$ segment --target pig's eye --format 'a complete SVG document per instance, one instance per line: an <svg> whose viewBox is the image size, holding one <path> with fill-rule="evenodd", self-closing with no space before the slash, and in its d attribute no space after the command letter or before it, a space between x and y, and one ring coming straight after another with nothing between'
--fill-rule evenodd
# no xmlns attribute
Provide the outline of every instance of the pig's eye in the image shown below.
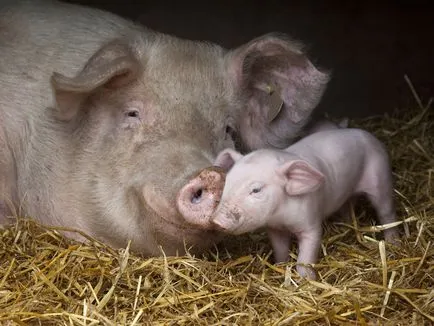
<svg viewBox="0 0 434 326"><path fill-rule="evenodd" d="M124 111L123 116L123 122L122 126L127 129L134 128L140 125L141 123L141 118L139 109L138 109L134 107L131 107Z"/></svg>
<svg viewBox="0 0 434 326"><path fill-rule="evenodd" d="M128 110L126 113L127 118L128 117L135 118L139 118L139 111L135 109L130 109L132 110Z"/></svg>

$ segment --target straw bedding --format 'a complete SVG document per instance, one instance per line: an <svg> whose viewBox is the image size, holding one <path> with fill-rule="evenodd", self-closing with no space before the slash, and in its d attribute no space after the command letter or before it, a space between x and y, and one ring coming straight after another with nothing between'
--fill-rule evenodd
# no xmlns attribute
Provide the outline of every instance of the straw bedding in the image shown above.
<svg viewBox="0 0 434 326"><path fill-rule="evenodd" d="M0 324L9 325L274 325L434 325L434 319L434 138L434 110L421 102L415 94L417 104L415 109L403 110L390 115L354 121L349 124L371 131L388 146L392 160L395 183L395 195L398 217L403 236L401 247L385 244L382 240L381 226L376 226L374 210L362 200L354 207L352 224L335 221L326 223L321 258L316 268L319 273L318 281L302 280L295 271L296 249L294 245L291 262L274 266L269 260L271 249L265 234L260 232L228 239L202 256L142 258L129 251L128 247L122 250L113 250L95 241L87 245L71 242L61 237L56 229L43 227L30 220L19 219L15 226L0 231Z"/></svg>

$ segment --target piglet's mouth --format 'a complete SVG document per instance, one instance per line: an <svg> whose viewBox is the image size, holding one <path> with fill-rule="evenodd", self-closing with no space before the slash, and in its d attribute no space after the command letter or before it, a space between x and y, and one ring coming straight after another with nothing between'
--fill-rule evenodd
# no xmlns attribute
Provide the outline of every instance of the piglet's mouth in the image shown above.
<svg viewBox="0 0 434 326"><path fill-rule="evenodd" d="M222 232L228 234L234 235L238 235L243 233L245 232L239 231L239 227L240 229L241 225L237 225L235 228L231 222L227 223L224 221L212 220L211 225L212 223L213 228L218 232Z"/></svg>
<svg viewBox="0 0 434 326"><path fill-rule="evenodd" d="M241 214L238 210L234 211L229 211L223 208L218 208L217 210L211 219L211 223L215 229L226 233L233 234L237 234L237 229L241 226L240 222Z"/></svg>

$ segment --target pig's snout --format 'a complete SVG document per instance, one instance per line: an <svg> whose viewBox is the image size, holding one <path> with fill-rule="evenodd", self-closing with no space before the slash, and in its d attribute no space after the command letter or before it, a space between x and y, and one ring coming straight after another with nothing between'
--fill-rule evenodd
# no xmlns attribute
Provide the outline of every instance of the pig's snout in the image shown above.
<svg viewBox="0 0 434 326"><path fill-rule="evenodd" d="M210 227L210 220L221 198L225 181L226 174L223 169L216 167L209 167L199 172L199 174L192 178L186 185L182 187L178 194L176 202L177 208L187 222L202 227Z"/></svg>

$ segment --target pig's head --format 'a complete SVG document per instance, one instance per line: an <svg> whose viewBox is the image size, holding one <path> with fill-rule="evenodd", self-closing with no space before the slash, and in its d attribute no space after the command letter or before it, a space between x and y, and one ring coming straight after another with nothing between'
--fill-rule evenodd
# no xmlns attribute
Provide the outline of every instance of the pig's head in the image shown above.
<svg viewBox="0 0 434 326"><path fill-rule="evenodd" d="M215 165L229 171L226 178L226 182L221 200L215 212L211 218L211 223L224 232L238 235L243 233L250 232L265 226L270 223L280 222L280 219L290 218L290 212L286 212L289 201L298 201L301 196L315 192L323 183L324 175L307 162L287 153L282 156L277 150L258 150L245 156L232 149L224 149L216 158Z"/></svg>
<svg viewBox="0 0 434 326"><path fill-rule="evenodd" d="M234 148L234 142L239 139L246 148L262 145L258 141L262 136L266 143L275 137L284 138L293 130L293 124L303 123L317 100L327 79L325 75L316 70L298 48L285 38L265 36L229 53L217 45L188 41L149 32L144 40L143 35L113 41L102 47L75 77L53 73L52 82L56 104L52 112L55 122L70 148L70 164L71 186L81 190L74 195L83 206L79 208L89 219L79 222L86 231L114 246L125 246L128 240L132 240L132 248L146 254L159 254L161 245L167 254L184 251L184 244L208 247L218 239L218 233L212 230L209 220L220 199L224 184L225 172L211 167L218 152L227 147ZM282 94L284 108L271 122L264 117L270 108L268 86Z"/></svg>

